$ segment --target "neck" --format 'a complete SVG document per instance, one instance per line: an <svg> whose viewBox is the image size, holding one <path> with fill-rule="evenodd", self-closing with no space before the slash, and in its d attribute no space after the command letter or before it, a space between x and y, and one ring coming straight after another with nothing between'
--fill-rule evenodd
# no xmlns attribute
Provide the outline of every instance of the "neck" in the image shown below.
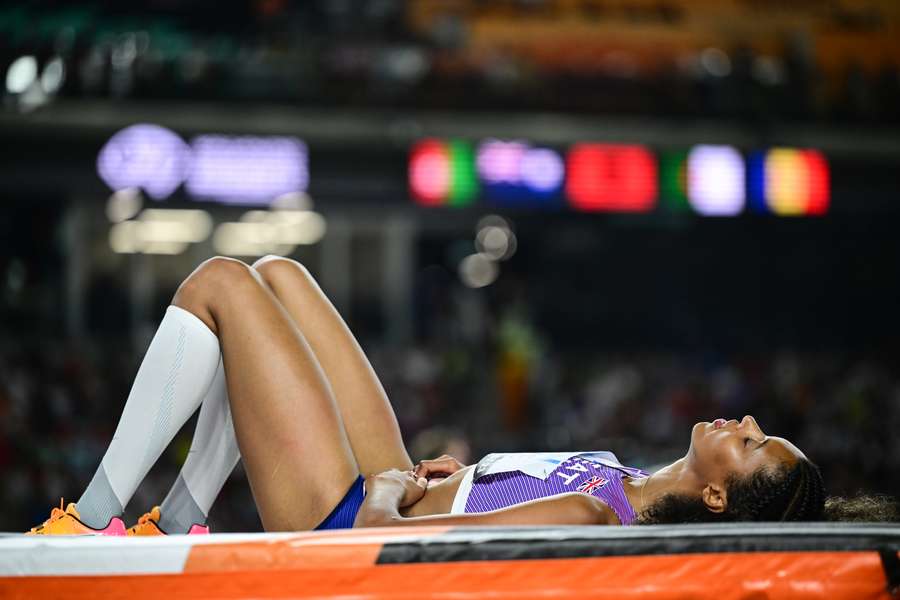
<svg viewBox="0 0 900 600"><path fill-rule="evenodd" d="M628 479L624 488L625 494L635 513L639 515L648 507L665 494L672 493L695 493L699 487L695 477L686 466L685 458L682 458L653 473L651 477L639 479Z"/></svg>

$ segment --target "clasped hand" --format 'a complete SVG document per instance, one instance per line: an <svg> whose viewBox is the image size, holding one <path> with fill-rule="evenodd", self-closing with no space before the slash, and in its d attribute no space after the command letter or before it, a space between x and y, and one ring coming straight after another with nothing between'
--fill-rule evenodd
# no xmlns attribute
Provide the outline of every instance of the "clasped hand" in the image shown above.
<svg viewBox="0 0 900 600"><path fill-rule="evenodd" d="M389 470L375 475L371 483L375 486L392 487L397 490L398 494L403 493L397 504L398 508L404 508L416 503L424 496L427 486L427 479L424 477L417 477L414 471L404 471L396 469Z"/></svg>
<svg viewBox="0 0 900 600"><path fill-rule="evenodd" d="M423 497L427 489L429 480L434 481L443 479L466 467L453 457L446 454L434 459L423 460L416 465L413 470L407 471L393 469L377 474L372 478L371 485L391 487L397 490L398 495L403 493L397 508L404 508L416 503Z"/></svg>

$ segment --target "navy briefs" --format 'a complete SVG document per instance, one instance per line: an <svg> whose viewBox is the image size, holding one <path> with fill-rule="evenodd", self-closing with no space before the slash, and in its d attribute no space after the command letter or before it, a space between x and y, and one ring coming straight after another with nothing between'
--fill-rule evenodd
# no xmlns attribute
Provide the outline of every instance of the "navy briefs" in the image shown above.
<svg viewBox="0 0 900 600"><path fill-rule="evenodd" d="M351 486L349 490L340 502L315 530L324 530L352 528L357 514L365 498L364 479L360 474Z"/></svg>

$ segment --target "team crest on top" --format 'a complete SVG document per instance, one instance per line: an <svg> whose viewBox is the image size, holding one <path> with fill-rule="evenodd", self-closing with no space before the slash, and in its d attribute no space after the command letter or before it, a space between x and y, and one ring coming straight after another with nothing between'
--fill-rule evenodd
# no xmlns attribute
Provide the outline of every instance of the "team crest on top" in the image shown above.
<svg viewBox="0 0 900 600"><path fill-rule="evenodd" d="M577 488L577 491L587 494L591 494L606 485L609 481L608 479L598 476L594 476L580 484Z"/></svg>

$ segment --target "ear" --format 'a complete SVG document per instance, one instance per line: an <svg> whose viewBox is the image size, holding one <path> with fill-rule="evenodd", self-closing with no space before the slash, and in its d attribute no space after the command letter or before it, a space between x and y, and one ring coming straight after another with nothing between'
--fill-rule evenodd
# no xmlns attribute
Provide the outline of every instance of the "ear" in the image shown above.
<svg viewBox="0 0 900 600"><path fill-rule="evenodd" d="M713 513L722 513L727 507L727 495L723 486L715 483L709 483L702 491L701 496L706 508Z"/></svg>

